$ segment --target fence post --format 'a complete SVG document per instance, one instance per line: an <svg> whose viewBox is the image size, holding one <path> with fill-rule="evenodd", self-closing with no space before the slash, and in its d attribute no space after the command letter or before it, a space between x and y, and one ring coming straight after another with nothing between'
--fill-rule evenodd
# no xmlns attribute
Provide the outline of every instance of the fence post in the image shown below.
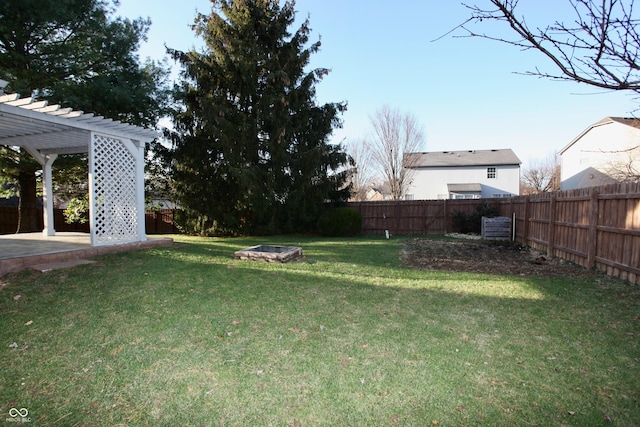
<svg viewBox="0 0 640 427"><path fill-rule="evenodd" d="M448 224L448 206L447 199L444 199L443 202L443 224L444 234L446 235L448 232L447 228Z"/></svg>
<svg viewBox="0 0 640 427"><path fill-rule="evenodd" d="M160 229L159 223L161 223L162 215L160 210L157 210L153 212L154 214L154 230L153 232L157 234L159 229Z"/></svg>
<svg viewBox="0 0 640 427"><path fill-rule="evenodd" d="M524 215L523 222L523 233L522 242L525 246L529 246L529 228L530 206L530 202L531 196L527 195L525 199Z"/></svg>
<svg viewBox="0 0 640 427"><path fill-rule="evenodd" d="M427 209L426 206L427 201L422 201L420 205L421 207L421 211L420 215L419 215L422 219L421 223L422 235L426 235L426 213Z"/></svg>
<svg viewBox="0 0 640 427"><path fill-rule="evenodd" d="M509 216L510 216L512 220L512 224L511 239L512 241L516 241L516 237L517 229L516 227L517 217L514 206L514 197L510 197L509 202ZM507 215L502 215L505 216Z"/></svg>
<svg viewBox="0 0 640 427"><path fill-rule="evenodd" d="M588 245L587 256L587 269L594 269L596 265L597 245L597 230L599 214L598 210L599 208L599 192L595 188L591 190L589 210L589 223L587 245Z"/></svg>
<svg viewBox="0 0 640 427"><path fill-rule="evenodd" d="M555 220L556 214L555 216L556 204L556 195L554 192L551 196L549 206L549 227L548 234L547 255L550 257L554 256L555 231Z"/></svg>

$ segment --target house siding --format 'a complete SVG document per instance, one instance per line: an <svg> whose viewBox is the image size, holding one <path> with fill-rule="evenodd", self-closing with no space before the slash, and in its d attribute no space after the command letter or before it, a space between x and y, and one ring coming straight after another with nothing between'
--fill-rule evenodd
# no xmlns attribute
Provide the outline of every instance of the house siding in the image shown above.
<svg viewBox="0 0 640 427"><path fill-rule="evenodd" d="M480 198L492 198L497 194L506 195L504 194L519 195L520 165L489 165L477 166L422 167L413 169L411 182L406 191L406 195L412 195L414 200L434 200L449 194L448 184L480 184L482 189ZM487 178L487 171L488 167L496 167L496 178Z"/></svg>
<svg viewBox="0 0 640 427"><path fill-rule="evenodd" d="M640 144L640 129L614 121L610 121L592 125L560 152L561 164L561 190L567 190L604 185L617 182L607 174L615 165L628 161L623 158L628 155L624 151Z"/></svg>

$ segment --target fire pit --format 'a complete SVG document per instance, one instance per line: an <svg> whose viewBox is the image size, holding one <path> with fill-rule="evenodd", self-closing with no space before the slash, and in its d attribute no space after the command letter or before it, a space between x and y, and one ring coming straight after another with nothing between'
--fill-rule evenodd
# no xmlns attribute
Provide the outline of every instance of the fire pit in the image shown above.
<svg viewBox="0 0 640 427"><path fill-rule="evenodd" d="M285 263L302 257L302 250L300 247L286 246L262 245L254 246L234 252L234 256L236 259L249 260L256 260L268 262L276 262Z"/></svg>

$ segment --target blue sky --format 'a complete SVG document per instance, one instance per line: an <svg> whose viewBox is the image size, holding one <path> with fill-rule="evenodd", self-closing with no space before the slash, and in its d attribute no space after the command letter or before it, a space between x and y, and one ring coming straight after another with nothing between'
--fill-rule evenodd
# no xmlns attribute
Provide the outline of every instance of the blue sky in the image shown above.
<svg viewBox="0 0 640 427"><path fill-rule="evenodd" d="M629 116L636 109L634 99L630 94L607 92L572 82L560 82L517 74L539 68L543 71L556 73L550 62L536 51L525 51L493 41L476 38L453 37L464 34L461 30L432 42L467 19L471 13L461 3L435 0L397 0L393 2L378 0L297 0L296 5L298 21L309 17L312 30L311 41L322 40L321 51L312 57L311 66L331 69L331 73L316 87L319 102L348 101L348 111L343 115L344 127L334 132L333 141L349 143L367 135L370 130L369 117L385 104L415 115L424 127L426 136L425 151L511 148L522 161L524 166L562 148L591 124L606 116ZM165 55L164 45L184 51L202 45L189 27L197 12L210 13L209 0L120 0L119 15L130 17L151 17L152 23L148 39L140 49L141 58L162 59ZM548 24L555 20L568 22L573 16L567 8L568 0L520 0L519 7L530 26ZM505 25L486 23L473 26L477 30L500 36L510 34ZM470 0L469 4L488 5L489 0Z"/></svg>

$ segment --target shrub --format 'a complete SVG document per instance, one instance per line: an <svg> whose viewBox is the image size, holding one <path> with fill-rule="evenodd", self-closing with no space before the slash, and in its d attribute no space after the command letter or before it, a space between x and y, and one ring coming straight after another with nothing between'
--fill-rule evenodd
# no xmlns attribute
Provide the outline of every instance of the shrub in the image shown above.
<svg viewBox="0 0 640 427"><path fill-rule="evenodd" d="M74 198L69 201L68 204L63 213L67 224L71 224L75 223L84 224L89 221L88 214L89 216L89 204L88 195L78 198Z"/></svg>
<svg viewBox="0 0 640 427"><path fill-rule="evenodd" d="M452 218L452 225L455 232L467 234L468 233L473 233L480 234L482 227L482 217L494 217L499 216L499 211L491 204L484 203L477 206L473 212L469 213L461 211L453 213Z"/></svg>
<svg viewBox="0 0 640 427"><path fill-rule="evenodd" d="M207 216L201 215L192 210L180 209L175 211L174 216L174 224L181 233L190 235L209 236L217 236L224 235L224 231L219 228L217 222L208 218Z"/></svg>
<svg viewBox="0 0 640 427"><path fill-rule="evenodd" d="M338 237L345 236L354 236L360 234L362 223L362 218L360 213L355 209L344 207L340 207L325 212L319 219L317 227L320 234L324 236Z"/></svg>

